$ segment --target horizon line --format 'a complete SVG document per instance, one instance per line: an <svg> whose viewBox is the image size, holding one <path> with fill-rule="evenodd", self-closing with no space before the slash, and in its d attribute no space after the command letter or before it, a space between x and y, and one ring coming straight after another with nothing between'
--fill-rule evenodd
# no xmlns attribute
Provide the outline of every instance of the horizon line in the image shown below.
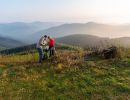
<svg viewBox="0 0 130 100"><path fill-rule="evenodd" d="M121 22L123 23L108 22L110 23L106 22L92 21L79 22L73 21L72 22L68 21L65 22L61 21L10 21L6 22L0 22L0 24L5 24L18 23L57 23L70 24L81 24L94 23L101 24L114 25L129 25L130 23L130 22L128 23L123 22L125 23Z"/></svg>

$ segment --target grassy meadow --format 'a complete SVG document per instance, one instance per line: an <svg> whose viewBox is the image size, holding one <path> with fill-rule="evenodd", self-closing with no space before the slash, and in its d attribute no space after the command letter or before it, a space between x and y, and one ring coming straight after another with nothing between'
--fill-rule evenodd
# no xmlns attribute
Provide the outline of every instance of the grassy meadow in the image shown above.
<svg viewBox="0 0 130 100"><path fill-rule="evenodd" d="M76 50L72 49L73 50L68 50L67 48L61 49L59 47L55 56L50 58L47 60L43 61L43 63L38 63L38 54L36 51L30 52L25 52L17 53L6 55L1 55L0 58L0 100L130 100L130 50L122 51L121 54L122 55L120 59L118 58L106 60L98 57L93 57L93 60L87 61L85 61L83 56L85 52L84 50L80 49Z"/></svg>

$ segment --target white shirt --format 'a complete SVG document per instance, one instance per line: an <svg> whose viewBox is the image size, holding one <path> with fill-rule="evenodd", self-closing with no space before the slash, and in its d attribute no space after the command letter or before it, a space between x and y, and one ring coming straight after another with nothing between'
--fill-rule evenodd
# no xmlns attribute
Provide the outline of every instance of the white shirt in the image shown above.
<svg viewBox="0 0 130 100"><path fill-rule="evenodd" d="M38 48L49 49L48 43L48 39L42 36L40 40L38 42L36 46Z"/></svg>

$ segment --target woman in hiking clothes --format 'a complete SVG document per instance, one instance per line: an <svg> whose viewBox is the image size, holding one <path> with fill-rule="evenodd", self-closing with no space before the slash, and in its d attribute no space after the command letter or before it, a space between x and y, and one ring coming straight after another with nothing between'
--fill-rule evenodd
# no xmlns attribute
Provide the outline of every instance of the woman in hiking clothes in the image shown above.
<svg viewBox="0 0 130 100"><path fill-rule="evenodd" d="M54 55L55 51L55 40L49 36L48 35L49 45L50 56Z"/></svg>

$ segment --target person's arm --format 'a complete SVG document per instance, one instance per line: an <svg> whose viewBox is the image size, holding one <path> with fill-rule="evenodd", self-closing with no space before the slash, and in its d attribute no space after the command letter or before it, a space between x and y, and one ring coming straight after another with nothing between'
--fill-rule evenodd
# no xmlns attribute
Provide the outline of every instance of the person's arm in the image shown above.
<svg viewBox="0 0 130 100"><path fill-rule="evenodd" d="M44 38L41 38L40 43L41 47L42 46L46 45L44 43Z"/></svg>

